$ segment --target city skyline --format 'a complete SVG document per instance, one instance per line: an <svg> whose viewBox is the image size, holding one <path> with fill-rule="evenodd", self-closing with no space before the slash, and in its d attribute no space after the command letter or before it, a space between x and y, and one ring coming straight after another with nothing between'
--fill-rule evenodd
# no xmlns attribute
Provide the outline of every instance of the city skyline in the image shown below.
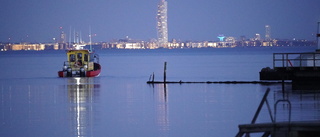
<svg viewBox="0 0 320 137"><path fill-rule="evenodd" d="M82 31L83 39L88 42L89 28L91 25L92 33L97 34L93 38L94 42L110 41L128 36L135 39L146 40L157 39L156 21L157 7L159 0L150 1L146 0L135 1L119 0L102 1L98 0L89 1L81 0L70 0L42 1L32 0L28 1L6 0L2 2L5 6L0 9L0 42L51 42L54 38L59 39L60 29L62 26L68 42L69 27ZM216 40L219 34L236 37L245 36L249 38L258 33L265 37L265 25L270 25L272 28L272 38L291 39L295 38L298 39L316 40L316 25L320 20L320 9L316 6L320 5L320 1L316 0L298 1L279 1L275 0L263 1L248 0L240 1L225 0L227 1L209 0L194 1L188 0L177 0L175 1L169 1L168 10L168 28L170 28L168 35L168 40L176 39L183 41L203 41Z"/></svg>

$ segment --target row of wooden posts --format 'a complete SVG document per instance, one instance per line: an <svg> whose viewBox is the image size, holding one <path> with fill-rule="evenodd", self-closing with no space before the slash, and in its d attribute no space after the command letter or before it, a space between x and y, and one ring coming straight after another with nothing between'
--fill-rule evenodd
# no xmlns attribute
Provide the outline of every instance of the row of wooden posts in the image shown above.
<svg viewBox="0 0 320 137"><path fill-rule="evenodd" d="M164 62L164 74L163 79L164 77L163 82L164 83L166 83L166 70L167 62ZM155 78L154 71L153 73L150 77L148 82L150 82L154 83L155 82L154 79Z"/></svg>
<svg viewBox="0 0 320 137"><path fill-rule="evenodd" d="M281 84L290 83L292 82L278 81L209 81L201 82L197 81L199 82L193 81L194 82L186 81L167 81L166 70L167 72L167 62L164 62L164 68L163 77L163 81L155 81L155 76L154 71L152 75L150 75L149 81L146 82L149 84L160 84L167 83L174 84L191 83L196 83L213 84Z"/></svg>

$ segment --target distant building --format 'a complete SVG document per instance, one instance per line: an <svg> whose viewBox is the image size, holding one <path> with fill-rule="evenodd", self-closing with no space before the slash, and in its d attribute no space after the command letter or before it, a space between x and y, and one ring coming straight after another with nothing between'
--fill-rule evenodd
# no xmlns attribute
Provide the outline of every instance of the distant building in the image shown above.
<svg viewBox="0 0 320 137"><path fill-rule="evenodd" d="M236 38L234 37L227 37L225 41L226 41L226 45L229 47L235 47L236 45Z"/></svg>
<svg viewBox="0 0 320 137"><path fill-rule="evenodd" d="M59 49L62 49L60 50L65 49L66 49L66 43L65 39L66 41L66 36L64 32L65 31L61 31L59 42Z"/></svg>
<svg viewBox="0 0 320 137"><path fill-rule="evenodd" d="M37 51L41 50L45 50L45 44L39 44L41 43L33 44L26 43L23 43L19 44L11 44L7 45L7 49L14 50L12 51L23 50L37 50Z"/></svg>
<svg viewBox="0 0 320 137"><path fill-rule="evenodd" d="M265 36L265 41L271 41L271 29L270 25L266 25L265 28L266 29Z"/></svg>
<svg viewBox="0 0 320 137"><path fill-rule="evenodd" d="M223 40L224 42L225 36L221 34L218 36L217 37L221 43Z"/></svg>
<svg viewBox="0 0 320 137"><path fill-rule="evenodd" d="M260 41L261 39L261 35L257 33L256 32L254 40L256 41Z"/></svg>
<svg viewBox="0 0 320 137"><path fill-rule="evenodd" d="M246 36L240 36L240 40L242 41L246 41L247 40Z"/></svg>
<svg viewBox="0 0 320 137"><path fill-rule="evenodd" d="M59 43L65 43L66 42L65 39L66 41L66 36L64 32L65 31L61 31Z"/></svg>
<svg viewBox="0 0 320 137"><path fill-rule="evenodd" d="M166 47L168 42L168 33L167 16L167 1L165 0L161 0L159 4L158 3L158 7L157 20L157 29L158 41L159 47Z"/></svg>

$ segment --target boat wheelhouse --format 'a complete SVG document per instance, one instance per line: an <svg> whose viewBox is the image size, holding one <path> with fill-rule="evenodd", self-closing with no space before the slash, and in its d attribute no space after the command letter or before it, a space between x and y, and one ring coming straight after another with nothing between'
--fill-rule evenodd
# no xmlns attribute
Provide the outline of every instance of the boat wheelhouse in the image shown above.
<svg viewBox="0 0 320 137"><path fill-rule="evenodd" d="M82 49L78 50L68 50L66 54L67 54L67 61L65 61L63 67L62 71L58 71L58 76L61 77L94 77L99 76L99 75L101 71L101 67L99 63L99 58L98 54L93 53L90 51L86 49Z"/></svg>

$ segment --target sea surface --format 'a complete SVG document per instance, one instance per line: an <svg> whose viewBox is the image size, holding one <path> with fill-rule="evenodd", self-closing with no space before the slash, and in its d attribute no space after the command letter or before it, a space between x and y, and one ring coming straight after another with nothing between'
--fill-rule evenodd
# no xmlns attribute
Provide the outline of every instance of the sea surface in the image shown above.
<svg viewBox="0 0 320 137"><path fill-rule="evenodd" d="M283 96L281 84L264 85L256 84L147 84L151 74L155 74L155 80L162 81L163 77L164 62L167 62L167 81L259 81L259 71L265 67L272 67L272 53L293 52L314 52L316 47L259 47L261 48L195 49L177 49L171 50L167 49L147 50L97 50L102 68L101 76L93 78L58 78L57 71L61 70L63 63L66 59L65 51L18 51L0 52L0 137L16 137L20 136L29 137L74 137L78 136L113 137L224 137L236 136L238 130L238 125L250 123L267 88L271 89L268 99L273 115L275 102L284 97L288 98L292 104L292 121L320 120L320 95L314 92L301 94L301 91L292 91L290 83L285 85L285 89L288 93ZM288 105L281 104L277 109L276 121L288 121ZM256 123L271 122L270 116L266 105L264 105Z"/></svg>

